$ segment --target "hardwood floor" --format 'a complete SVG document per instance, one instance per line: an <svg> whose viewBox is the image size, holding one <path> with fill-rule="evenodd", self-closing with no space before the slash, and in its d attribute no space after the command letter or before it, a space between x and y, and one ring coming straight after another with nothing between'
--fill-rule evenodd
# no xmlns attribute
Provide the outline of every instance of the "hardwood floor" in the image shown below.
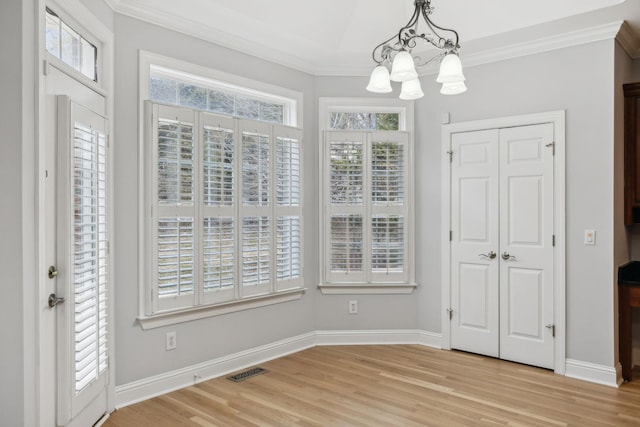
<svg viewBox="0 0 640 427"><path fill-rule="evenodd" d="M445 351L410 345L384 346L341 346L317 347L262 364L269 372L235 383L225 378L211 380L118 410L104 423L105 427L186 426L489 426L501 425L524 426L605 426L640 425L640 380L625 384L618 389L563 377L546 370L455 351Z"/></svg>

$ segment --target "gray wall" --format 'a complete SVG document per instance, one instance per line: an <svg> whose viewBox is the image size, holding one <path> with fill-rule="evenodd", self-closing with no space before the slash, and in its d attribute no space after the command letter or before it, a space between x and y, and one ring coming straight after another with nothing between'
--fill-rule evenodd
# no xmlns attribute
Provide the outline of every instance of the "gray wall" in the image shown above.
<svg viewBox="0 0 640 427"><path fill-rule="evenodd" d="M0 312L0 339L3 344L2 361L0 368L0 413L6 425L13 426L23 425L24 411L23 317L22 226L22 131L21 127L22 119L22 45L22 5L21 0L7 0L0 3L0 53L2 57L2 77L0 81L0 91L3 95L3 101L0 105L0 127L3 133L0 161L0 192L3 196L0 200L0 234L2 241L0 248L0 269L3 273L2 280L3 308Z"/></svg>
<svg viewBox="0 0 640 427"><path fill-rule="evenodd" d="M116 42L115 65L115 183L115 287L116 333L115 340L117 385L180 368L315 330L314 319L317 275L317 223L318 207L316 198L317 172L316 129L314 125L317 111L312 76L123 16L116 15L114 23ZM136 322L138 301L138 178L138 54L139 48L211 68L302 92L304 97L304 189L305 199L304 220L305 258L304 262L307 292L300 300L147 331L143 331ZM177 349L169 352L164 351L165 333L171 330L177 331Z"/></svg>
<svg viewBox="0 0 640 427"><path fill-rule="evenodd" d="M432 75L422 78L426 97L416 103L416 221L417 251L416 276L419 287L412 295L392 296L323 296L315 289L318 279L318 210L317 191L318 97L366 97L366 78L315 77L116 14L114 25L116 40L116 252L116 384L122 384L313 330L394 329L419 329L441 333L440 232L440 120L443 112L449 112L454 122L482 119L563 109L567 111L566 175L567 225L567 358L614 367L614 308L613 304L614 202L614 41L606 41L465 69L470 92L457 97L441 97ZM304 92L305 154L304 163L305 193L312 196L305 199L305 273L309 290L300 301L142 332L136 323L138 275L137 247L137 193L138 86L136 77L138 48ZM164 333L175 329L178 334L178 350L164 352ZM583 245L583 229L597 229L597 244L591 248ZM359 315L347 315L347 301L359 299Z"/></svg>
<svg viewBox="0 0 640 427"><path fill-rule="evenodd" d="M418 194L417 230L418 280L423 286L420 296L420 328L434 332L441 332L440 281L440 179L441 161L440 145L442 112L450 112L452 122L457 122L564 109L566 113L566 154L567 358L614 367L612 264L613 242L613 104L613 87L614 41L604 41L465 69L469 89L467 93L454 97L442 97L432 75L422 79L425 97L416 103L417 142L416 151ZM597 229L597 245L583 246L583 229Z"/></svg>

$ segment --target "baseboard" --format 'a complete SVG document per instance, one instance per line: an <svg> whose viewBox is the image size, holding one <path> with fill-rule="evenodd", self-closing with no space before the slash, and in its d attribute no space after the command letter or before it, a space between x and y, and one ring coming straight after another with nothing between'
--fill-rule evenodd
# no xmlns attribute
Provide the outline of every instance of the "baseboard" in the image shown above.
<svg viewBox="0 0 640 427"><path fill-rule="evenodd" d="M120 408L207 380L218 377L319 345L378 345L401 344L414 344L437 348L441 348L441 335L434 333L418 330L365 330L337 331L326 330L312 332L245 351L237 353L192 366L139 380L123 385L115 387L115 407Z"/></svg>
<svg viewBox="0 0 640 427"><path fill-rule="evenodd" d="M378 345L401 344L418 344L436 348L440 348L441 335L419 330L321 330L315 332L316 336L316 345Z"/></svg>
<svg viewBox="0 0 640 427"><path fill-rule="evenodd" d="M565 376L578 379L618 388L619 384L620 370L616 367L610 367L571 359L567 359Z"/></svg>
<svg viewBox="0 0 640 427"><path fill-rule="evenodd" d="M195 365L158 375L146 378L123 385L115 387L115 407L120 408L207 380L221 376L252 366L315 346L315 333L312 332L233 354Z"/></svg>

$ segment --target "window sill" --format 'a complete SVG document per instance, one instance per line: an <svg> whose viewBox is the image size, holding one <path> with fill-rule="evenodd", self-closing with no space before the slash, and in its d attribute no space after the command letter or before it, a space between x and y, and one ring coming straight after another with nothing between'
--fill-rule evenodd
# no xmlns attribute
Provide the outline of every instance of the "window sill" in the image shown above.
<svg viewBox="0 0 640 427"><path fill-rule="evenodd" d="M418 285L416 283L388 284L373 284L369 283L363 284L321 284L317 286L323 294L329 295L338 294L411 294Z"/></svg>
<svg viewBox="0 0 640 427"><path fill-rule="evenodd" d="M184 310L161 313L147 316L139 316L138 321L143 330L147 330L175 324L197 320L244 310L253 309L269 305L296 300L300 299L307 288L298 288L300 289L289 290L271 294L263 295L212 305Z"/></svg>

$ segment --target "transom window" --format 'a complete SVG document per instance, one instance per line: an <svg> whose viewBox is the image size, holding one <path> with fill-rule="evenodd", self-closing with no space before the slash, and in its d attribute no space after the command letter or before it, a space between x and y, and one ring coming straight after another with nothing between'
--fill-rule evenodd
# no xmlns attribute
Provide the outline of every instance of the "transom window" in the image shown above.
<svg viewBox="0 0 640 427"><path fill-rule="evenodd" d="M46 7L45 28L45 37L46 51L80 73L92 80L97 82L97 46L82 36L67 23L62 20L57 14L50 9Z"/></svg>
<svg viewBox="0 0 640 427"><path fill-rule="evenodd" d="M181 71L171 69L152 64L150 68L149 91L149 99L154 101L243 118L278 124L290 124L292 111L295 107L294 100L240 87Z"/></svg>

